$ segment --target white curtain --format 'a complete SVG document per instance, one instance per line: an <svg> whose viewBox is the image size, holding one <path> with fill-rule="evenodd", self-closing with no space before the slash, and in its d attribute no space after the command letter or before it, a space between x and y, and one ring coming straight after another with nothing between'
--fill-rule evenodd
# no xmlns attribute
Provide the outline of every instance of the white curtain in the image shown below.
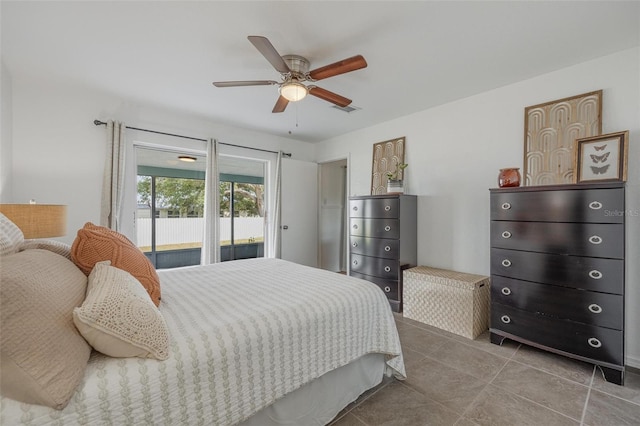
<svg viewBox="0 0 640 426"><path fill-rule="evenodd" d="M207 155L206 162L204 213L204 232L201 256L201 264L205 265L220 262L219 215L220 206L219 203L219 170L218 166L219 146L216 140L212 139L207 142Z"/></svg>
<svg viewBox="0 0 640 426"><path fill-rule="evenodd" d="M124 173L125 149L126 145L125 140L125 130L126 126L121 122L107 121L107 149L103 181L101 211L100 224L116 231L121 231L121 211L123 202L124 184Z"/></svg>
<svg viewBox="0 0 640 426"><path fill-rule="evenodd" d="M280 229L281 219L280 215L281 203L281 162L283 153L281 150L277 155L275 175L275 181L273 186L274 196L272 197L271 220L269 221L270 227L268 231L268 237L266 251L266 257L273 258L281 258L281 238Z"/></svg>

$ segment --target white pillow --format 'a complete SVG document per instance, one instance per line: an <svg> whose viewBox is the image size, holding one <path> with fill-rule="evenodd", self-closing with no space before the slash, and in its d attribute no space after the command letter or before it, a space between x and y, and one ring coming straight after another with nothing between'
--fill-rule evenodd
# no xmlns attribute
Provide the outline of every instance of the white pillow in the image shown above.
<svg viewBox="0 0 640 426"><path fill-rule="evenodd" d="M20 246L24 240L24 236L20 228L4 215L0 212L0 255L5 255L18 252Z"/></svg>
<svg viewBox="0 0 640 426"><path fill-rule="evenodd" d="M34 249L39 249L48 250L65 257L71 261L71 245L56 240L44 239L25 239L19 247L19 251Z"/></svg>
<svg viewBox="0 0 640 426"><path fill-rule="evenodd" d="M73 311L74 323L82 335L94 349L104 354L115 357L130 357L153 358L164 360L168 358L169 334L164 318L140 282L127 272L111 266L109 261L97 262L89 276L87 295L84 303Z"/></svg>

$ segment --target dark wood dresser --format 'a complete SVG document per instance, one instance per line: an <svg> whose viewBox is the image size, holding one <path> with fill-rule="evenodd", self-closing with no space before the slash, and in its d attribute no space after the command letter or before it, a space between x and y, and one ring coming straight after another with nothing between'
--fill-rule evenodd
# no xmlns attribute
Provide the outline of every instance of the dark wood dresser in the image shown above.
<svg viewBox="0 0 640 426"><path fill-rule="evenodd" d="M623 183L603 183L494 189L490 190L491 221L490 230L491 252L491 343L500 344L506 338L600 366L607 380L619 384L624 383L625 208L625 188Z"/></svg>
<svg viewBox="0 0 640 426"><path fill-rule="evenodd" d="M351 197L349 202L350 264L349 275L370 281L378 285L387 295L393 311L402 312L402 270L417 265L417 197L413 195L380 195L378 196L363 196Z"/></svg>

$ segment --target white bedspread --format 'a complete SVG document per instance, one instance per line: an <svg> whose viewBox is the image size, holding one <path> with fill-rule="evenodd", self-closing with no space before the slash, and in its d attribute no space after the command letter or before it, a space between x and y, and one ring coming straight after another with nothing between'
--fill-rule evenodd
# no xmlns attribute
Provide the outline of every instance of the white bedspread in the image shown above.
<svg viewBox="0 0 640 426"><path fill-rule="evenodd" d="M117 359L93 353L83 381L67 407L61 411L21 403L5 398L1 400L0 425L36 424L129 425L149 424L160 425L232 425L244 420L281 397L329 371L344 365L368 353L387 354L387 364L398 378L405 378L405 372L397 330L386 297L375 285L353 278L280 260L260 258L206 266L159 271L163 296L160 308L171 331L171 355L166 361L139 358Z"/></svg>

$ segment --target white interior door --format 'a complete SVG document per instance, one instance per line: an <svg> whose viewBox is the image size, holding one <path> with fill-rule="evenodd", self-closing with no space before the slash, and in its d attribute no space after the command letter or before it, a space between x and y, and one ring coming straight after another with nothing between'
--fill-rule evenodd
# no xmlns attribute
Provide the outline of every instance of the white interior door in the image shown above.
<svg viewBox="0 0 640 426"><path fill-rule="evenodd" d="M300 264L317 267L318 249L318 202L317 198L318 184L318 172L317 163L284 158L281 164L281 258Z"/></svg>

